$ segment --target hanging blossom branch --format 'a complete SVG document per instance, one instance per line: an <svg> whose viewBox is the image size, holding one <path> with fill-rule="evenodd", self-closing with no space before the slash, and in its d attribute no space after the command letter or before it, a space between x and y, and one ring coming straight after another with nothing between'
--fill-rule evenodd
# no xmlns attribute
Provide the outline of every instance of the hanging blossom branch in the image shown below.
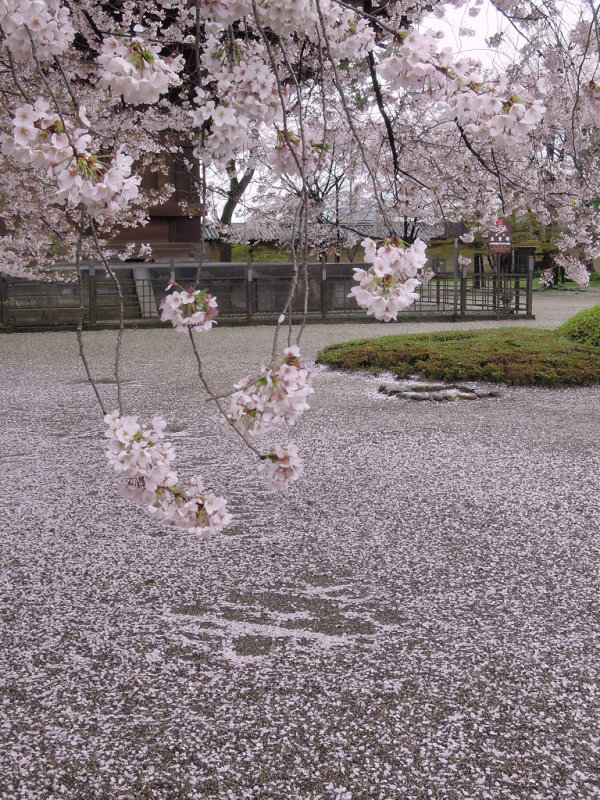
<svg viewBox="0 0 600 800"><path fill-rule="evenodd" d="M315 0L320 26L318 33L324 43L324 49L329 58L334 84L337 90L340 103L355 141L361 154L362 162L367 170L372 183L374 197L382 217L391 234L394 229L379 194L379 186L377 178L368 158L361 138L358 133L351 114L339 76L335 60L331 55L330 41L326 31L326 25L319 0Z"/></svg>
<svg viewBox="0 0 600 800"><path fill-rule="evenodd" d="M95 394L98 403L103 414L107 415L107 410L104 404L97 385L93 377L84 348L83 335L82 331L85 307L84 296L84 284L81 263L81 254L83 245L86 216L85 208L82 207L79 220L79 233L76 251L76 258L75 262L78 281L79 305L79 317L77 327L77 338L79 350L79 354L82 362L89 382Z"/></svg>
<svg viewBox="0 0 600 800"><path fill-rule="evenodd" d="M272 71L276 81L277 92L282 110L283 140L280 146L286 149L287 153L291 155L302 181L302 203L306 203L306 153L303 127L300 116L300 130L302 151L300 159L294 145L292 136L288 127L286 103L278 67L270 42L260 21L256 1L252 0L252 6L254 17L254 21L267 51ZM292 276L287 298L275 327L273 347L273 359L276 355L280 328L288 313L291 325L291 308L298 282L298 260L296 250L296 232L301 213L301 205L294 216L291 239L292 265ZM291 68L289 73L293 75Z"/></svg>
<svg viewBox="0 0 600 800"><path fill-rule="evenodd" d="M105 255L99 241L93 217L89 216L89 224L95 246L106 272L113 284L117 293L119 313L119 326L115 348L114 371L117 393L117 402L119 413L123 413L121 370L121 355L124 327L124 299L121 285L116 274Z"/></svg>
<svg viewBox="0 0 600 800"><path fill-rule="evenodd" d="M300 238L302 249L302 276L304 280L303 303L303 310L301 322L296 339L296 344L299 345L306 322L308 313L308 295L309 291L308 268L308 180L307 169L308 163L306 134L300 85L284 48L279 38L279 44L283 59L293 83L296 93L298 113L298 124L300 133L301 153L301 204L300 221L302 225L303 234ZM293 328L291 312L289 313L288 336L288 347L291 346ZM319 156L319 161L323 158L324 148L322 146ZM293 294L287 304L291 305ZM300 223L297 230L300 234ZM291 142L287 144L292 149Z"/></svg>

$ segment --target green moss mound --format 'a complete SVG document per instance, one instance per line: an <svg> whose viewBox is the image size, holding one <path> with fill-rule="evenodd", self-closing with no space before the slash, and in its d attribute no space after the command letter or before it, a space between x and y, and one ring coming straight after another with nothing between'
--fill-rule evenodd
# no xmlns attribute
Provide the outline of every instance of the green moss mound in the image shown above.
<svg viewBox="0 0 600 800"><path fill-rule="evenodd" d="M517 385L533 385L554 387L591 385L600 383L600 350L588 344L573 341L552 331L526 328L504 328L500 329L389 336L334 345L326 348L318 355L317 362L334 368L377 372L387 369L401 379L416 373L427 379L450 381L486 381Z"/></svg>
<svg viewBox="0 0 600 800"><path fill-rule="evenodd" d="M566 337L571 340L579 342L596 347L600 347L600 304L580 312L576 314L555 330L557 334Z"/></svg>

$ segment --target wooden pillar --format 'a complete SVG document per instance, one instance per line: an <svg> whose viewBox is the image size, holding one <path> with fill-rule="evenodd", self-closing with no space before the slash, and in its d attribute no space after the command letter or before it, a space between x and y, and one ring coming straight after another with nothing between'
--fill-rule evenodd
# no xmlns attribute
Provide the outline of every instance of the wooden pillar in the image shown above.
<svg viewBox="0 0 600 800"><path fill-rule="evenodd" d="M461 282L460 305L460 312L462 318L466 315L467 291L467 282L468 278L467 265L463 265L462 269Z"/></svg>
<svg viewBox="0 0 600 800"><path fill-rule="evenodd" d="M454 268L453 272L454 278L453 303L453 320L457 322L458 314L458 290L459 274L458 251L458 238L454 238Z"/></svg>
<svg viewBox="0 0 600 800"><path fill-rule="evenodd" d="M321 259L321 314L322 320L326 320L327 316L327 271L326 254L322 254Z"/></svg>
<svg viewBox="0 0 600 800"><path fill-rule="evenodd" d="M90 324L95 324L97 321L97 284L94 264L89 265L88 287L89 309L89 318Z"/></svg>
<svg viewBox="0 0 600 800"><path fill-rule="evenodd" d="M499 319L500 317L500 276L501 254L496 252L495 257L495 263L494 286L494 308L496 312L496 318Z"/></svg>
<svg viewBox="0 0 600 800"><path fill-rule="evenodd" d="M253 275L252 262L248 259L247 266L246 297L246 305L247 317L248 323L252 321L254 306L253 279Z"/></svg>
<svg viewBox="0 0 600 800"><path fill-rule="evenodd" d="M528 316L532 316L533 314L532 304L533 298L532 294L533 290L534 256L532 254L528 258L527 285L526 312Z"/></svg>
<svg viewBox="0 0 600 800"><path fill-rule="evenodd" d="M0 323L3 325L9 325L8 314L8 309L7 305L8 297L8 282L4 277L0 277Z"/></svg>

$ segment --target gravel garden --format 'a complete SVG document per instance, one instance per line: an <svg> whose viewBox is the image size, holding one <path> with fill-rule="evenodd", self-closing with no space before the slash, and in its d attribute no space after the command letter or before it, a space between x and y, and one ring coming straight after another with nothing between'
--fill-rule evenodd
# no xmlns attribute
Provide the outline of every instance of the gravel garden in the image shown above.
<svg viewBox="0 0 600 800"><path fill-rule="evenodd" d="M305 475L283 496L266 490L251 459L224 430L199 390L187 342L168 330L126 331L124 345L125 407L142 418L160 412L170 421L168 435L190 475L199 468L210 487L226 497L235 522L222 534L204 542L150 519L122 498L106 462L102 423L70 333L12 334L0 337L2 429L0 724L0 800L266 800L589 800L600 797L600 602L599 387L500 386L500 396L481 396L474 402L408 402L378 391L395 376L314 368L311 409L293 431L305 459ZM200 339L212 377L223 390L262 362L268 350L268 328L218 328ZM489 323L311 326L304 332L303 353L310 362L328 345L385 335L507 327ZM536 293L534 329L554 329L578 311L598 304L600 293ZM91 362L110 404L112 331L85 334Z"/></svg>

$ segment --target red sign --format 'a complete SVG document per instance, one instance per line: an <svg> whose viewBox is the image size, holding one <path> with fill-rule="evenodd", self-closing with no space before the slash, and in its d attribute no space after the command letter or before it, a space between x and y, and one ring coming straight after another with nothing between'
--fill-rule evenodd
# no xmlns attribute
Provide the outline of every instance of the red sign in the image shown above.
<svg viewBox="0 0 600 800"><path fill-rule="evenodd" d="M498 253L507 253L511 251L511 236L508 224L504 219L500 218L496 222L497 228L490 234L489 241L489 248L491 252Z"/></svg>

